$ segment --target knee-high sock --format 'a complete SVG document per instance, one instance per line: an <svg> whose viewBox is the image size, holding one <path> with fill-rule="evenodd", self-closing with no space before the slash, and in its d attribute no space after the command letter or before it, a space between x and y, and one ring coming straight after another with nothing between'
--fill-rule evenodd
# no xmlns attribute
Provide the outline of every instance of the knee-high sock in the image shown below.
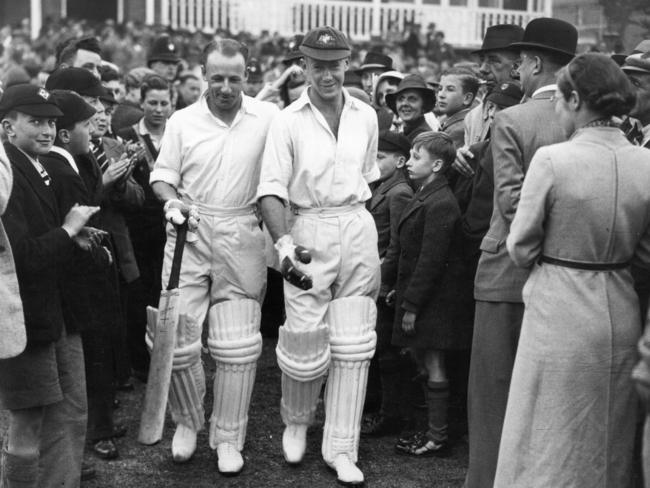
<svg viewBox="0 0 650 488"><path fill-rule="evenodd" d="M262 351L262 338L259 330L260 326L261 310L258 302L251 299L242 299L222 302L211 307L209 316L210 324L208 344L211 356L216 360L216 370L214 380L214 402L212 415L210 421L210 445L214 450L219 443L227 442L233 444L240 452L243 448L248 420L248 413L256 372L256 362Z"/></svg>
<svg viewBox="0 0 650 488"><path fill-rule="evenodd" d="M331 464L338 454L347 454L353 462L357 463L361 418L362 414L370 360L374 353L376 342L375 326L376 318L376 305L370 297L348 297L332 301L326 315L326 322L329 326L331 355L331 366L325 394L326 417L323 436L322 454L325 461Z"/></svg>
<svg viewBox="0 0 650 488"><path fill-rule="evenodd" d="M202 324L197 323L193 318L186 315L181 315L178 325L169 396L169 403L172 419L178 424L182 424L197 432L203 429L205 419L203 403L206 390L204 370L201 360L201 334ZM153 345L154 332L148 326L145 341L150 351ZM147 323L156 323L155 318Z"/></svg>
<svg viewBox="0 0 650 488"><path fill-rule="evenodd" d="M433 382L435 381L428 381L425 388L426 397L428 412L428 437L436 443L444 442L447 440L448 418L449 386L448 381Z"/></svg>
<svg viewBox="0 0 650 488"><path fill-rule="evenodd" d="M31 457L19 456L10 453L3 449L2 452L2 482L0 485L1 488L37 488L39 469L39 457L35 456Z"/></svg>
<svg viewBox="0 0 650 488"><path fill-rule="evenodd" d="M328 333L327 329L324 325L309 331L289 330L286 325L279 328L279 337L276 353L279 366L282 371L282 389L281 412L282 419L285 424L300 424L309 425L313 423L318 398L324 377L329 365L330 355Z"/></svg>

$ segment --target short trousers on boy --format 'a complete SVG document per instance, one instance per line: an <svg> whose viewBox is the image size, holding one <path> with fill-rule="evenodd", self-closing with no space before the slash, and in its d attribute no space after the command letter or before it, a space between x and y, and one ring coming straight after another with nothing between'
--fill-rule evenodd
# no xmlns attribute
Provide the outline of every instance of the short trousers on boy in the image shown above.
<svg viewBox="0 0 650 488"><path fill-rule="evenodd" d="M0 408L14 410L49 405L63 400L63 394L60 382L60 364L66 364L72 359L69 354L78 354L67 347L72 337L78 339L79 335L67 336L64 331L61 338L54 343L29 344L25 351L15 358L0 360ZM83 370L83 359L80 366Z"/></svg>

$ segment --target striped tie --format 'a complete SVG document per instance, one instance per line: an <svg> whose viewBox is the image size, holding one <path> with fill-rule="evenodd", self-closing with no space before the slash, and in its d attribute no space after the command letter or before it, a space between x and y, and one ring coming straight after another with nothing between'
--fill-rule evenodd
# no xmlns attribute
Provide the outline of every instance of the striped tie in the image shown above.
<svg viewBox="0 0 650 488"><path fill-rule="evenodd" d="M103 149L102 139L91 139L92 147L92 152L99 166L102 173L103 174L109 166L109 162L105 152Z"/></svg>

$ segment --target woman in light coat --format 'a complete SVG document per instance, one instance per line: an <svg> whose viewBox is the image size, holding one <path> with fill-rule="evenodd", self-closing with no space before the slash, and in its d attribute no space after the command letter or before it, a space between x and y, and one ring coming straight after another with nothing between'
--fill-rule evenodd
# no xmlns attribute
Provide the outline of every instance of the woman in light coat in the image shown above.
<svg viewBox="0 0 650 488"><path fill-rule="evenodd" d="M541 148L533 158L522 189L520 203L507 240L507 248L516 265L533 269L523 291L525 311L510 389L494 488L546 488L550 487L595 488L627 488L632 485L632 465L637 403L630 374L637 358L636 347L642 325L629 265L635 259L647 267L650 263L650 150L632 146L611 122L611 117L626 114L635 102L634 88L614 62L604 55L588 54L577 57L559 73L556 109L559 120L571 138L566 142Z"/></svg>

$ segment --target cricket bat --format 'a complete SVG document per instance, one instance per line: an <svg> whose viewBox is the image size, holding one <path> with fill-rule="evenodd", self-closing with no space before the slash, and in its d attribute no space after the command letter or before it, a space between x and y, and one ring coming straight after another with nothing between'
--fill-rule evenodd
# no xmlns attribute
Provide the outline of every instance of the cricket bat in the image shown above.
<svg viewBox="0 0 650 488"><path fill-rule="evenodd" d="M166 289L161 292L147 384L138 437L139 442L146 445L151 445L159 442L162 438L171 379L173 358L177 328L180 314L180 295L179 284L180 270L187 231L187 222L180 226L176 226L177 233L169 281Z"/></svg>

